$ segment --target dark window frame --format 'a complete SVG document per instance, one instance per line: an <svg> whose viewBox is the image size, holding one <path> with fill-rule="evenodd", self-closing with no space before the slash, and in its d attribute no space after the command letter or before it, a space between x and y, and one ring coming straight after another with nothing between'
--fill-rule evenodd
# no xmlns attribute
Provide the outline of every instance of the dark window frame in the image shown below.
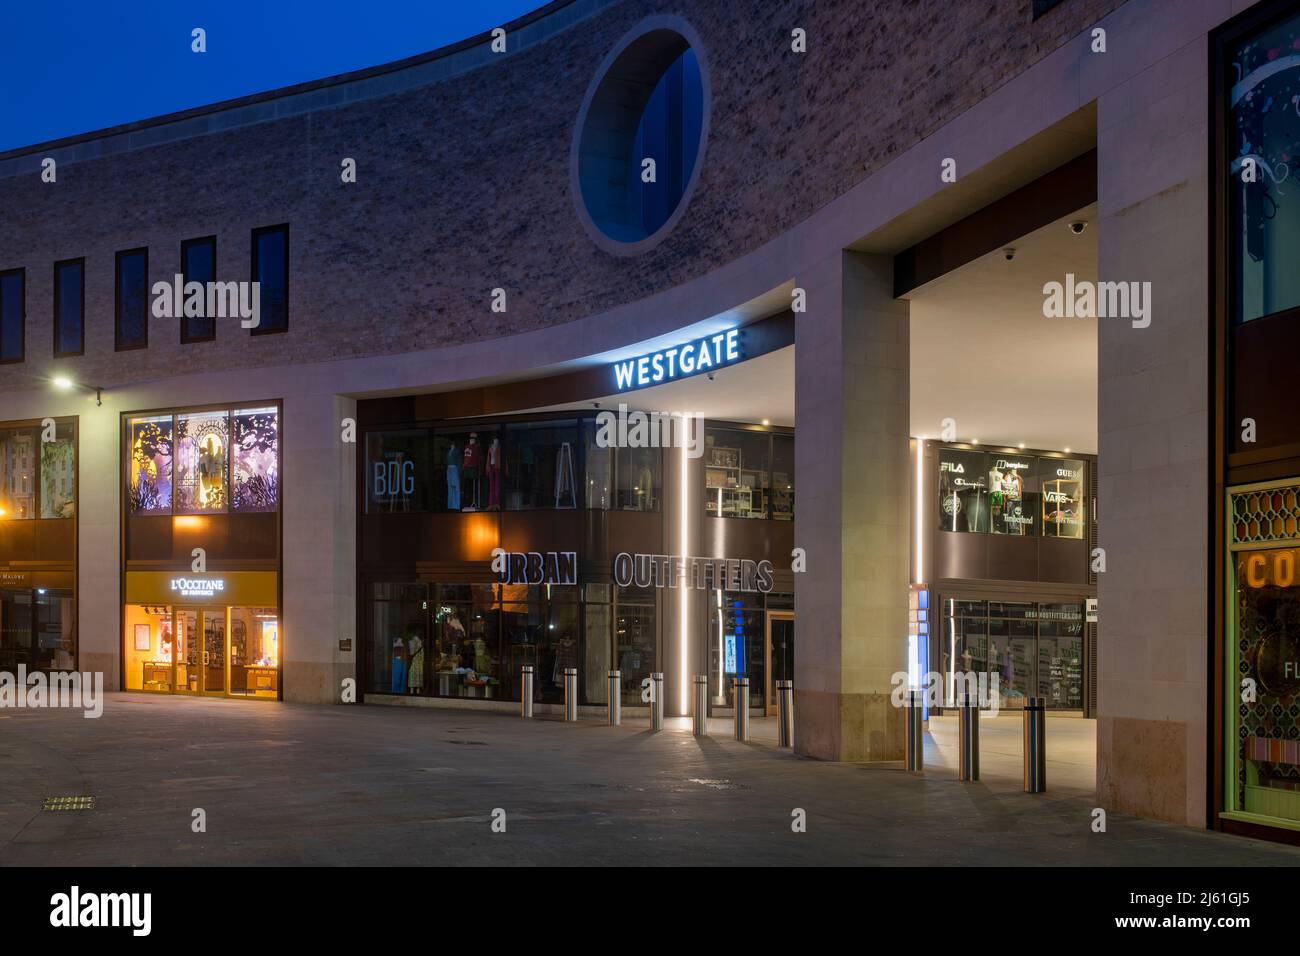
<svg viewBox="0 0 1300 956"><path fill-rule="evenodd" d="M20 312L18 319L20 332L19 339L19 355L15 358L6 358L0 357L0 364L17 364L25 362L26 334L26 285L25 266L12 269L0 271L0 284L9 277L15 275L19 276L21 292L20 301ZM0 298L0 328L7 317L3 313L3 302Z"/></svg>
<svg viewBox="0 0 1300 956"><path fill-rule="evenodd" d="M191 238L181 242L180 252L181 256L180 260L182 275L182 282L187 284L190 280L186 267L186 259L188 251L191 247L210 243L212 252L212 280L217 282L217 238L215 234L207 236ZM180 318L180 340L181 344L215 341L216 337L216 323L215 318L209 319L212 323L212 334L202 336L189 334L189 323L188 318L182 314Z"/></svg>
<svg viewBox="0 0 1300 956"><path fill-rule="evenodd" d="M259 323L258 327L249 330L251 335L262 335L281 334L289 331L290 275L290 246L289 223L285 222L271 226L259 227L252 230L250 241L250 281L257 281L259 261L258 250L258 240L261 236L282 231L284 236L284 325L278 328L267 328Z"/></svg>
<svg viewBox="0 0 1300 956"><path fill-rule="evenodd" d="M55 358L75 357L85 355L86 320L85 315L85 287L86 283L85 266L85 256L55 261L53 265L53 353ZM74 351L59 352L61 292L59 278L61 267L68 267L75 264L80 268L80 347Z"/></svg>
<svg viewBox="0 0 1300 956"><path fill-rule="evenodd" d="M116 352L131 351L149 348L149 316L150 312L149 293L149 251L147 246L117 251L115 255L114 278L114 343ZM124 345L122 333L122 261L126 256L144 255L144 301L145 305L143 331L143 341L139 344ZM83 298L84 296L84 272L83 274ZM84 328L84 310L83 312L83 330Z"/></svg>

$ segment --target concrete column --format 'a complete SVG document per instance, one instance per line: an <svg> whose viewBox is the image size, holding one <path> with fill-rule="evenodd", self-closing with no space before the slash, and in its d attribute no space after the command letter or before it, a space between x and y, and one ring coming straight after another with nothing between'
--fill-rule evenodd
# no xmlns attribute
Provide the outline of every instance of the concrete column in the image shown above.
<svg viewBox="0 0 1300 956"><path fill-rule="evenodd" d="M308 392L285 397L282 429L284 578L282 586L284 700L301 702L340 703L343 679L356 676L360 636L356 632L356 542L356 456L365 454L360 442L348 445L341 440L343 418L355 416L355 401L346 397ZM339 642L351 640L351 650L343 650Z"/></svg>
<svg viewBox="0 0 1300 956"><path fill-rule="evenodd" d="M1204 38L1199 36L1155 65L1107 91L1098 101L1099 271L1101 280L1151 283L1150 327L1135 329L1127 318L1099 318L1099 530L1108 565L1099 577L1097 783L1101 805L1124 812L1197 826L1205 825L1206 771L1208 410L1207 167L1207 67Z"/></svg>
<svg viewBox="0 0 1300 956"><path fill-rule="evenodd" d="M808 311L796 317L796 546L807 550L808 571L796 575L795 748L799 753L827 760L890 761L903 759L903 712L891 705L892 674L907 670L907 621L909 546L909 348L908 303L892 298L892 258L842 251L795 280L807 293Z"/></svg>

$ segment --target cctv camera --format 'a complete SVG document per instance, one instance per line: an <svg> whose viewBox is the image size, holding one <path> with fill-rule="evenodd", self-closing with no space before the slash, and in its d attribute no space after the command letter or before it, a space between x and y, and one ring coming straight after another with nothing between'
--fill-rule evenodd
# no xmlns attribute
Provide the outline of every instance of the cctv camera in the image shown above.
<svg viewBox="0 0 1300 956"><path fill-rule="evenodd" d="M1008 261L1012 261L1015 257L1016 251L1014 248L1005 248L1003 251L1004 258Z"/></svg>
<svg viewBox="0 0 1300 956"><path fill-rule="evenodd" d="M1079 235L1084 232L1088 225L1087 221L1080 220L1070 222L1068 225L1069 230L1075 235Z"/></svg>

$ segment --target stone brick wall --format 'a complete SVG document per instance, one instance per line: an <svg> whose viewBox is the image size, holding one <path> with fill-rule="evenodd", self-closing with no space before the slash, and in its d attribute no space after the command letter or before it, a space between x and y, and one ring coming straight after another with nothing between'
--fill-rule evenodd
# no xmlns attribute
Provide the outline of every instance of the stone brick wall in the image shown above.
<svg viewBox="0 0 1300 956"><path fill-rule="evenodd" d="M789 3L700 0L622 0L536 46L459 76L411 91L60 166L57 185L27 174L0 178L0 269L27 268L27 362L0 368L0 389L31 387L27 375L57 372L106 386L165 378L176 374L418 350L565 323L694 279L756 248L803 219L1119 5L1124 0L1068 0L1034 23L1029 0L797 0ZM638 21L657 12L689 19L703 39L712 93L712 122L699 185L675 233L644 256L612 257L595 246L579 224L569 192L569 153L574 124L589 82L607 51ZM113 269L116 250L148 245L151 283L177 273L182 239L217 234L219 280L248 279L250 229L284 221L291 225L290 332L253 338L231 319L219 324L217 342L181 345L177 321L152 319L148 350L113 353ZM52 262L86 256L86 355L52 361ZM510 310L504 315L489 311L489 290L505 287ZM357 159L358 183L343 185L338 177L343 156ZM807 30L808 53L790 53L790 29Z"/></svg>

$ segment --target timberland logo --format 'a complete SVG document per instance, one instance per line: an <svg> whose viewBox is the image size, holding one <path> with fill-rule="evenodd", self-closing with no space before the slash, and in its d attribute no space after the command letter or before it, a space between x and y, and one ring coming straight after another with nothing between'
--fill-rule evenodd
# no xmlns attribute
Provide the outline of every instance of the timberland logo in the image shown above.
<svg viewBox="0 0 1300 956"><path fill-rule="evenodd" d="M83 717L91 719L103 716L103 673L55 672L49 674L38 672L28 675L25 664L20 664L16 673L0 671L0 709L19 708L83 708Z"/></svg>
<svg viewBox="0 0 1300 956"><path fill-rule="evenodd" d="M596 415L597 428L596 445L602 448L684 448L688 458L701 458L704 450L703 416L697 413L629 411L627 404L619 403L617 414L609 409Z"/></svg>
<svg viewBox="0 0 1300 956"><path fill-rule="evenodd" d="M948 675L938 672L927 672L919 685L911 686L909 673L905 671L894 672L891 678L892 685L891 702L894 707L901 708L908 705L910 691L919 692L926 707L957 706L964 700L977 701L980 709L989 711L989 716L997 716L1000 709L1000 673L954 671Z"/></svg>
<svg viewBox="0 0 1300 956"><path fill-rule="evenodd" d="M1151 282L1093 282L1088 280L1076 281L1074 274L1068 272L1064 283L1050 281L1043 286L1044 301L1043 315L1048 318L1128 318L1134 328L1147 328L1151 321Z"/></svg>
<svg viewBox="0 0 1300 956"><path fill-rule="evenodd" d="M77 885L73 885L68 893L57 893L50 897L51 908L50 925L57 928L103 927L130 928L134 936L141 937L151 934L151 893L82 893Z"/></svg>
<svg viewBox="0 0 1300 956"><path fill-rule="evenodd" d="M152 314L158 318L241 318L241 328L254 329L260 325L260 281L220 282L185 282L182 274L175 274L172 284L161 280L152 286L153 299Z"/></svg>

